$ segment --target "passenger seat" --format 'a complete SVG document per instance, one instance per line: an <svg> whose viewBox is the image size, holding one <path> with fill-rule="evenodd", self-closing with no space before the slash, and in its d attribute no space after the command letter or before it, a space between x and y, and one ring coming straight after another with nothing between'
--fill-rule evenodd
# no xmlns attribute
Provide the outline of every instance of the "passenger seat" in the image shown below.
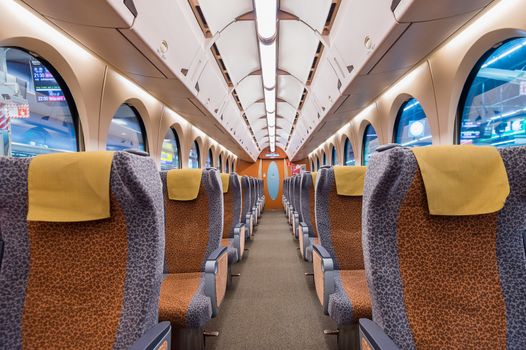
<svg viewBox="0 0 526 350"><path fill-rule="evenodd" d="M161 183L153 159L122 152L82 152L74 153L40 155L34 158L0 158L0 233L5 245L0 277L0 348L5 349L121 349L170 348L170 326L168 322L158 323L159 290L162 277L164 231Z"/></svg>
<svg viewBox="0 0 526 350"><path fill-rule="evenodd" d="M374 321L360 319L361 349L526 349L526 260L523 233L526 227L526 147L517 147L501 149L479 146L429 146L412 149L397 147L373 154L369 163L364 196L364 249L367 277L371 293Z"/></svg>
<svg viewBox="0 0 526 350"><path fill-rule="evenodd" d="M317 172L305 172L301 175L300 198L300 208L302 220L300 223L299 241L301 257L308 261L312 261L312 246L319 243L315 219L315 191Z"/></svg>
<svg viewBox="0 0 526 350"><path fill-rule="evenodd" d="M224 208L224 224L222 240L222 245L228 247L229 259L229 265L237 262L243 258L245 242L245 224L241 223L242 205L242 196L241 185L239 177L236 173L229 173L231 174L222 173L221 175L223 188Z"/></svg>
<svg viewBox="0 0 526 350"><path fill-rule="evenodd" d="M362 247L362 231L361 227L362 217L362 200L365 171L365 167L353 166L341 166L329 167L325 166L321 168L317 175L316 196L316 221L320 244L313 245L313 266L316 291L323 308L324 313L328 314L338 325L338 343L340 348L351 348L356 349L358 344L358 318L371 318L371 304L365 274Z"/></svg>
<svg viewBox="0 0 526 350"><path fill-rule="evenodd" d="M219 172L213 168L205 169L178 169L160 173L164 188L165 224L166 228L164 278L161 288L161 295L158 318L172 322L172 342L176 348L200 348L204 346L202 328L212 317L216 316L225 295L228 277L228 257L227 248L220 246L223 230L223 191Z"/></svg>
<svg viewBox="0 0 526 350"><path fill-rule="evenodd" d="M254 217L253 212L251 206L251 186L250 181L248 176L241 176L242 198L242 220L245 224L246 228L246 239L250 239L254 234L255 227L254 221Z"/></svg>

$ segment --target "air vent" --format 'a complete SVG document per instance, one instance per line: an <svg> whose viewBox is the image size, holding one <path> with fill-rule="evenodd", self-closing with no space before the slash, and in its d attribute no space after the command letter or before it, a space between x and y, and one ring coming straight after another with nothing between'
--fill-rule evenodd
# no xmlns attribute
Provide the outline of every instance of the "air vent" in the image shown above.
<svg viewBox="0 0 526 350"><path fill-rule="evenodd" d="M354 71L354 66L352 65L348 65L347 68L348 72L351 73Z"/></svg>
<svg viewBox="0 0 526 350"><path fill-rule="evenodd" d="M198 81L195 85L195 90L199 93L200 92L200 88L199 83Z"/></svg>
<svg viewBox="0 0 526 350"><path fill-rule="evenodd" d="M341 1L342 0L333 0L330 7L324 27L323 31L323 35L329 35L335 20Z"/></svg>
<svg viewBox="0 0 526 350"><path fill-rule="evenodd" d="M185 68L183 68L180 70L183 75L186 76L187 76L189 70Z"/></svg>
<svg viewBox="0 0 526 350"><path fill-rule="evenodd" d="M136 8L133 0L124 0L123 2L124 4L133 15L136 18L138 16L138 12Z"/></svg>
<svg viewBox="0 0 526 350"><path fill-rule="evenodd" d="M339 91L341 89L342 85L342 83L340 79L338 79L337 88Z"/></svg>
<svg viewBox="0 0 526 350"><path fill-rule="evenodd" d="M401 1L402 0L392 0L392 2L390 8L392 12L394 12Z"/></svg>
<svg viewBox="0 0 526 350"><path fill-rule="evenodd" d="M211 38L212 34L209 28L208 24L204 15L198 2L198 0L188 0L188 2L200 27L202 31L204 36L207 38Z"/></svg>

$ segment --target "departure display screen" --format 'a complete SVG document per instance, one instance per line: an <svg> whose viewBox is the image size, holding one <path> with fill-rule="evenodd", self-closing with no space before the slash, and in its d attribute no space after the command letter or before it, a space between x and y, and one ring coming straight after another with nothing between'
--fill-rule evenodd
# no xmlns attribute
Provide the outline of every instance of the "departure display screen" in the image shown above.
<svg viewBox="0 0 526 350"><path fill-rule="evenodd" d="M34 60L31 61L32 75L37 102L61 102L65 101L65 97L62 90L50 71L38 61Z"/></svg>

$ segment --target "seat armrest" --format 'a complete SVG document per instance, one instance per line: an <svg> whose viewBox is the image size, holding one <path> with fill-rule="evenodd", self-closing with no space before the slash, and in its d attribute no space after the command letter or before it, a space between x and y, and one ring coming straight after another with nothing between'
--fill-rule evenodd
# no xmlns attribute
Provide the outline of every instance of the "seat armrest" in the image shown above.
<svg viewBox="0 0 526 350"><path fill-rule="evenodd" d="M313 245L313 250L317 252L323 260L324 259L331 259L332 261L332 257L328 251L322 246L318 244L314 244L316 245Z"/></svg>
<svg viewBox="0 0 526 350"><path fill-rule="evenodd" d="M238 260L242 260L244 252L244 248L246 235L246 225L242 223L238 223L234 228L234 247L237 249L238 253Z"/></svg>
<svg viewBox="0 0 526 350"><path fill-rule="evenodd" d="M226 288L228 277L228 253L227 247L219 247L208 256L205 265L205 286L204 291L206 296L210 298L212 306L212 316L214 317L218 314L221 303L222 302L226 292Z"/></svg>
<svg viewBox="0 0 526 350"><path fill-rule="evenodd" d="M306 249L309 243L309 232L308 225L304 222L300 222L299 225L299 237L300 251L302 256L305 261L306 259Z"/></svg>
<svg viewBox="0 0 526 350"><path fill-rule="evenodd" d="M362 350L370 349L373 350L401 350L385 333L376 323L368 319L359 319L359 328L360 346Z"/></svg>
<svg viewBox="0 0 526 350"><path fill-rule="evenodd" d="M293 219L294 221L293 228L294 232L294 236L297 240L299 237L299 222L300 224L299 217L299 213L296 211L294 211Z"/></svg>
<svg viewBox="0 0 526 350"><path fill-rule="evenodd" d="M247 228L246 231L246 238L248 239L252 236L253 230L253 228L252 215L250 211L247 211L247 213L245 217L245 224Z"/></svg>
<svg viewBox="0 0 526 350"><path fill-rule="evenodd" d="M168 321L164 321L157 324L153 327L147 330L128 350L169 350L171 347L171 326Z"/></svg>
<svg viewBox="0 0 526 350"><path fill-rule="evenodd" d="M328 314L329 296L335 292L335 278L337 273L334 269L334 262L332 257L326 249L320 245L313 245L313 266L315 281L315 285L318 297L323 307L324 314Z"/></svg>

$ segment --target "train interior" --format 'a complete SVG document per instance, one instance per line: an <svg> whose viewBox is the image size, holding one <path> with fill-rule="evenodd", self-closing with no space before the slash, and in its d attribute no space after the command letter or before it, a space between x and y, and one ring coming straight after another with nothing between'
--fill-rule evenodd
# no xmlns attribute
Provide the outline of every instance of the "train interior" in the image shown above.
<svg viewBox="0 0 526 350"><path fill-rule="evenodd" d="M143 350L327 349L336 350L526 349L526 2L520 0L51 0L0 0L0 349L120 349Z"/></svg>

